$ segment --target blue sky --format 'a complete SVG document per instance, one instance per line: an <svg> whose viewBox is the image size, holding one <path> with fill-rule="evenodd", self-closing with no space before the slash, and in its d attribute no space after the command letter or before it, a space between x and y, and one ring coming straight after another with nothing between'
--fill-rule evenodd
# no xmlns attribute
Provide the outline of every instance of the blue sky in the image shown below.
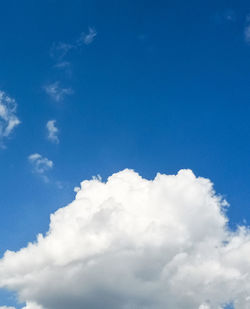
<svg viewBox="0 0 250 309"><path fill-rule="evenodd" d="M16 115L20 122L7 137L2 137L0 153L0 211L1 257L6 249L17 250L36 238L37 233L47 231L50 214L72 200L75 194L73 190L83 180L99 174L103 179L125 168L132 168L146 178L152 179L157 172L173 174L184 168L191 168L196 175L209 178L214 182L216 191L224 196L230 204L228 211L231 227L250 221L249 203L250 197L250 125L250 95L249 88L250 66L250 29L248 34L250 8L248 1L122 1L57 1L19 1L10 0L1 3L0 12L0 90L16 102ZM9 294L0 293L0 303L11 305L13 300ZM54 137L48 138L47 122L54 120ZM40 164L28 157L35 154L40 154Z"/></svg>

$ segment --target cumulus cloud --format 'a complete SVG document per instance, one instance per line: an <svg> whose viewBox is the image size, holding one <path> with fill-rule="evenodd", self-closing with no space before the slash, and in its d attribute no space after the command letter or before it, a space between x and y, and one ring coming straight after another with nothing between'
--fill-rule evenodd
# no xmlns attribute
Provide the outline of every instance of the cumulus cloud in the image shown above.
<svg viewBox="0 0 250 309"><path fill-rule="evenodd" d="M7 95L4 91L0 91L0 140L10 135L16 126L20 124L20 120L18 118L16 114L17 104L15 100Z"/></svg>
<svg viewBox="0 0 250 309"><path fill-rule="evenodd" d="M176 175L157 175L154 180L145 180L132 170L125 170L110 176L105 184L98 178L82 182L74 201L67 206L56 211L50 218L50 226L46 235L39 234L36 242L30 243L18 252L6 251L0 262L0 286L17 292L21 302L26 302L29 309L80 309L84 308L101 309L221 309L227 304L232 303L236 309L250 309L250 232L246 226L241 226L235 231L230 230L225 212L226 202L214 192L211 181L194 175L191 170L182 170Z"/></svg>
<svg viewBox="0 0 250 309"><path fill-rule="evenodd" d="M27 302L26 306L21 309L43 309L43 307L33 302Z"/></svg>
<svg viewBox="0 0 250 309"><path fill-rule="evenodd" d="M42 309L44 308L39 305L35 303L31 302L27 302L26 306L21 308L24 309ZM0 306L0 309L15 309L17 308L10 306L12 307L6 306Z"/></svg>
<svg viewBox="0 0 250 309"><path fill-rule="evenodd" d="M59 141L58 135L59 131L55 124L56 122L56 120L49 120L46 125L47 132L48 134L48 138L51 142L56 143L57 143L58 145Z"/></svg>
<svg viewBox="0 0 250 309"><path fill-rule="evenodd" d="M53 83L48 85L44 88L46 93L54 100L58 102L62 101L63 100L65 96L73 94L73 92L72 88L65 88L61 87L59 81L57 81Z"/></svg>
<svg viewBox="0 0 250 309"><path fill-rule="evenodd" d="M46 182L48 181L48 177L46 176L46 172L48 172L53 166L53 161L52 161L45 157L37 153L29 155L28 159L30 163L31 163L33 168L33 172L40 175Z"/></svg>

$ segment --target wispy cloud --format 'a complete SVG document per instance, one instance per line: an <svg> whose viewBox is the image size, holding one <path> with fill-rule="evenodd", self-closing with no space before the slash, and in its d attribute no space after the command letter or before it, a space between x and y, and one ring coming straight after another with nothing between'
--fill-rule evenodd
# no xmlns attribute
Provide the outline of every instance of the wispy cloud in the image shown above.
<svg viewBox="0 0 250 309"><path fill-rule="evenodd" d="M246 43L248 43L249 45L250 41L250 25L248 25L245 27L244 34L244 35Z"/></svg>
<svg viewBox="0 0 250 309"><path fill-rule="evenodd" d="M55 124L56 124L56 120L49 120L46 125L46 127L48 135L48 140L49 140L54 143L59 143L59 140L58 135L59 131Z"/></svg>
<svg viewBox="0 0 250 309"><path fill-rule="evenodd" d="M69 61L65 61L63 60L58 62L52 67L55 69L63 71L67 74L68 77L71 77L72 75L72 67L70 62Z"/></svg>
<svg viewBox="0 0 250 309"><path fill-rule="evenodd" d="M33 170L33 172L41 176L45 182L48 182L48 178L46 174L46 172L47 172L53 168L53 161L52 161L45 157L37 153L36 153L29 155L28 159L32 166Z"/></svg>
<svg viewBox="0 0 250 309"><path fill-rule="evenodd" d="M84 45L90 45L94 40L97 35L97 32L94 27L90 27L89 26L87 34L86 32L82 32L78 38L74 41L72 43L58 42L59 43L54 42L52 45L50 52L50 56L57 61L58 61L58 66L55 67L61 68L60 63L66 64L63 60L66 55L71 51L80 47Z"/></svg>
<svg viewBox="0 0 250 309"><path fill-rule="evenodd" d="M61 61L63 62L59 62L54 65L55 68L62 69L68 69L70 66L70 62L66 61Z"/></svg>
<svg viewBox="0 0 250 309"><path fill-rule="evenodd" d="M250 15L249 13L246 17L246 25L244 31L244 36L245 42L249 44L250 42Z"/></svg>
<svg viewBox="0 0 250 309"><path fill-rule="evenodd" d="M46 93L54 100L58 102L63 100L65 96L73 94L73 92L74 92L72 88L65 88L61 87L59 81L57 81L44 87Z"/></svg>
<svg viewBox="0 0 250 309"><path fill-rule="evenodd" d="M75 48L75 46L71 44L61 42L55 43L55 41L52 45L50 52L50 55L51 57L56 59L57 60L62 60L67 53L74 48Z"/></svg>
<svg viewBox="0 0 250 309"><path fill-rule="evenodd" d="M226 21L230 22L234 22L238 19L237 18L235 11L231 9L228 9L224 11L223 16Z"/></svg>
<svg viewBox="0 0 250 309"><path fill-rule="evenodd" d="M224 10L216 12L212 17L212 21L216 23L217 24L233 23L237 21L237 15L235 11L229 8Z"/></svg>
<svg viewBox="0 0 250 309"><path fill-rule="evenodd" d="M97 33L95 29L91 27L89 27L89 32L87 33L82 32L80 37L77 41L78 45L82 45L83 44L88 45L92 43L97 35Z"/></svg>
<svg viewBox="0 0 250 309"><path fill-rule="evenodd" d="M4 91L0 91L0 140L9 136L12 132L16 126L20 124L20 121L16 115L17 104L15 100L15 99L9 97Z"/></svg>

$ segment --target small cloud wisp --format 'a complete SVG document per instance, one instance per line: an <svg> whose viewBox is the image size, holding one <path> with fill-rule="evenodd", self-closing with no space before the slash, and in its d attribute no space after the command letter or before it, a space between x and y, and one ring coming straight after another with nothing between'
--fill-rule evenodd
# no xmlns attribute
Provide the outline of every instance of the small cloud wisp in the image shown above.
<svg viewBox="0 0 250 309"><path fill-rule="evenodd" d="M20 124L21 123L16 114L17 104L15 100L7 95L4 91L0 91L0 142L5 138L9 137L9 135L13 132L14 128Z"/></svg>
<svg viewBox="0 0 250 309"><path fill-rule="evenodd" d="M32 166L33 170L33 172L37 174L42 177L45 182L49 182L47 181L49 180L46 174L47 172L53 168L53 161L52 161L45 157L37 153L35 153L30 155L29 155L28 159Z"/></svg>
<svg viewBox="0 0 250 309"><path fill-rule="evenodd" d="M53 143L59 144L59 140L58 136L59 130L56 126L56 120L49 120L46 125L47 133L48 135L47 136L48 140L52 142Z"/></svg>
<svg viewBox="0 0 250 309"><path fill-rule="evenodd" d="M44 87L45 91L54 101L58 102L62 101L65 97L65 96L73 94L74 92L72 88L65 88L61 87L59 81L57 81Z"/></svg>

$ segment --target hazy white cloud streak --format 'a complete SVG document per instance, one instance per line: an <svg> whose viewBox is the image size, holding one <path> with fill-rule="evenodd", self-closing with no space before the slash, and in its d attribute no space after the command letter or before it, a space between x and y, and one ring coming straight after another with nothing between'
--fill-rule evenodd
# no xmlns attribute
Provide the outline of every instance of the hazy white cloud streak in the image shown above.
<svg viewBox="0 0 250 309"><path fill-rule="evenodd" d="M244 36L246 43L250 44L250 15L249 13L246 17L246 25L244 31Z"/></svg>
<svg viewBox="0 0 250 309"><path fill-rule="evenodd" d="M79 38L78 38L74 41L71 43L66 43L62 42L54 43L53 44L50 51L50 56L54 59L58 61L58 64L54 67L60 68L65 67L69 65L69 61L62 61L65 57L70 51L75 50L83 46L84 45L89 45L93 42L97 35L95 28L91 27L88 28L88 33L82 32ZM67 64L66 66L64 65Z"/></svg>
<svg viewBox="0 0 250 309"><path fill-rule="evenodd" d="M53 83L48 85L44 88L46 93L54 100L58 102L62 101L65 97L65 96L73 94L73 92L72 88L65 88L61 87L59 82L57 81Z"/></svg>
<svg viewBox="0 0 250 309"><path fill-rule="evenodd" d="M41 176L46 182L48 181L48 177L46 176L46 172L53 168L53 161L52 161L45 157L37 153L29 155L28 159L31 164L32 164L33 172Z"/></svg>
<svg viewBox="0 0 250 309"><path fill-rule="evenodd" d="M4 91L0 91L0 140L10 135L16 126L20 124L20 120L18 118L16 114L17 104L15 100L7 95Z"/></svg>
<svg viewBox="0 0 250 309"><path fill-rule="evenodd" d="M245 32L244 33L245 37L245 41L248 43L250 43L250 25L249 25L245 27Z"/></svg>
<svg viewBox="0 0 250 309"><path fill-rule="evenodd" d="M46 125L47 132L48 134L48 138L51 142L56 143L58 144L59 142L58 134L59 132L58 128L56 126L56 120L49 120Z"/></svg>
<svg viewBox="0 0 250 309"><path fill-rule="evenodd" d="M97 35L97 33L95 29L91 27L89 27L89 31L90 32L86 33L83 32L77 42L79 44L77 45L82 45L82 43L85 43L83 44L88 45L92 43Z"/></svg>

